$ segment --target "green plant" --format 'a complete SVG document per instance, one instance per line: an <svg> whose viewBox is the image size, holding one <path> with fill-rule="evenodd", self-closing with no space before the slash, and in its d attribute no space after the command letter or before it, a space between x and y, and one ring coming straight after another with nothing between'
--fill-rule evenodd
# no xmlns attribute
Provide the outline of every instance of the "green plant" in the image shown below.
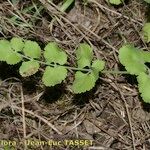
<svg viewBox="0 0 150 150"><path fill-rule="evenodd" d="M75 0L64 0L63 4L60 8L60 11L64 12L65 11L69 8L74 1Z"/></svg>
<svg viewBox="0 0 150 150"><path fill-rule="evenodd" d="M121 47L119 51L119 59L122 65L124 65L127 71L108 71L103 70L105 66L105 62L101 60L97 59L93 59L93 51L90 45L83 43L79 44L79 45L75 52L77 61L77 67L68 66L67 55L65 51L58 46L56 42L49 42L45 47L43 52L37 42L32 41L14 37L10 41L6 40L0 40L0 61L4 61L9 64L13 65L21 62L21 65L19 69L20 76L26 77L30 76L36 73L39 69L42 64L42 69L45 65L45 69L43 72L42 80L45 86L54 86L61 83L67 76L68 71L71 70L75 71L75 77L71 88L76 94L85 92L91 90L94 86L99 77L99 73L112 73L116 74L120 73L123 74L123 73L127 74L136 75L137 77L139 91L142 97L145 102L150 103L150 94L149 90L150 88L150 70L146 63L150 63L150 52L146 51L136 48L131 44L126 44Z"/></svg>
<svg viewBox="0 0 150 150"><path fill-rule="evenodd" d="M99 72L103 70L105 65L104 61L100 60L96 60L92 61L93 57L93 52L90 46L84 43L82 45L81 43L76 51L77 61L78 68L85 69L83 68L87 67L90 69L85 72L87 73L83 73L82 70L77 71L75 74L75 79L73 83L73 91L76 93L80 93L85 92L90 90L95 86L95 82L96 82L99 76Z"/></svg>
<svg viewBox="0 0 150 150"><path fill-rule="evenodd" d="M108 2L115 5L119 5L123 3L125 1L123 0L107 0ZM145 2L150 3L150 0L144 0Z"/></svg>
<svg viewBox="0 0 150 150"><path fill-rule="evenodd" d="M108 0L108 2L115 5L119 5L123 3L125 1L123 0Z"/></svg>
<svg viewBox="0 0 150 150"><path fill-rule="evenodd" d="M143 30L144 39L148 44L150 41L150 23L145 23L142 30Z"/></svg>
<svg viewBox="0 0 150 150"><path fill-rule="evenodd" d="M150 3L150 0L144 0L145 2Z"/></svg>
<svg viewBox="0 0 150 150"><path fill-rule="evenodd" d="M75 74L75 79L72 86L72 90L76 93L80 93L88 91L94 87L97 80L99 76L99 72L103 70L104 68L104 62L101 60L96 60L92 61L93 59L93 53L92 49L88 44L84 43L80 44L76 51L77 61L78 68L65 65L67 62L67 54L54 42L49 42L45 47L43 52L37 42L32 41L28 40L23 40L20 38L13 37L10 41L6 40L0 40L0 61L6 61L7 64L13 65L22 62L22 63L19 69L19 72L21 76L26 77L30 76L36 73L39 69L41 64L45 66L45 70L44 70L42 79L43 83L47 86L55 86L56 84L60 84L67 76L67 72L71 69L77 71ZM43 53L43 55L45 59L45 61L41 61L42 57L41 57ZM85 68L88 67L88 69Z"/></svg>
<svg viewBox="0 0 150 150"><path fill-rule="evenodd" d="M149 93L150 85L150 69L146 64L146 63L150 63L150 52L141 50L141 49L136 48L131 44L127 44L123 46L122 46L119 51L119 58L120 62L124 65L129 74L134 75L138 76L137 77L139 92L140 92L142 97L145 102L150 103L150 91ZM150 42L150 23L145 23L142 30L145 42L148 43ZM149 2L147 0L145 1Z"/></svg>
<svg viewBox="0 0 150 150"><path fill-rule="evenodd" d="M150 103L150 91L149 93L150 87L150 70L147 66L146 63L148 62L149 64L150 60L150 52L141 50L137 48L130 44L125 44L127 45L122 46L119 51L119 58L120 62L124 65L126 69L129 74L136 75L137 77L139 92L140 92L142 97L145 102Z"/></svg>

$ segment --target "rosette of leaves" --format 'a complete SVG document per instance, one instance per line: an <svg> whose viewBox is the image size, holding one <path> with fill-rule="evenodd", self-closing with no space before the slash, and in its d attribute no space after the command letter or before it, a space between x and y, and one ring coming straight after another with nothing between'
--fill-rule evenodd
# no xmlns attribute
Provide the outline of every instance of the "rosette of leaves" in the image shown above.
<svg viewBox="0 0 150 150"><path fill-rule="evenodd" d="M104 61L100 60L96 59L98 60L91 61L93 60L93 53L92 49L89 45L85 43L81 43L77 49L76 51L77 63L79 70L82 70L75 73L75 79L73 83L72 88L74 92L74 93L79 94L77 93L82 93L90 90L94 87L97 80L99 76L99 72L103 70L105 65ZM86 72L83 72L83 70L86 70ZM90 69L85 69L85 68L89 68Z"/></svg>
<svg viewBox="0 0 150 150"><path fill-rule="evenodd" d="M126 69L129 73L130 74L135 75L137 76L138 86L140 92L142 97L145 102L150 103L150 92L149 94L150 86L150 72L149 68L145 65L145 63L150 62L150 52L141 50L137 48L130 44L125 44L127 45L122 46L119 51L119 59L122 64L123 65L124 65Z"/></svg>
<svg viewBox="0 0 150 150"><path fill-rule="evenodd" d="M67 70L64 65L66 62L67 64L67 54L56 44L58 43L52 42L51 42L47 44L44 50L44 55L46 62L48 65L45 70L43 75L42 80L45 85L50 87L51 86L56 86L54 85L59 84L66 78L67 74Z"/></svg>

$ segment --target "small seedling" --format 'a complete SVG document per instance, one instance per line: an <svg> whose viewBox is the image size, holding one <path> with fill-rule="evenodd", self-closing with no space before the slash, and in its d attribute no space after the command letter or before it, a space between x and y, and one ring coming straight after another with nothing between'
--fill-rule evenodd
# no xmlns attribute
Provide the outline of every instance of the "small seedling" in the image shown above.
<svg viewBox="0 0 150 150"><path fill-rule="evenodd" d="M150 85L150 70L145 63L150 63L150 52L141 50L137 48L130 44L127 44L121 47L119 51L119 59L122 65L124 65L127 71L124 72L120 71L115 71L103 70L105 66L105 62L99 59L93 60L93 51L90 45L86 43L81 43L76 50L77 67L74 67L65 65L67 63L67 55L65 51L58 46L56 42L49 42L45 47L43 52L37 42L32 41L14 37L10 41L6 40L0 40L0 61L4 61L11 65L18 64L16 63L22 62L22 63L19 69L20 76L27 77L37 73L42 63L42 67L45 66L45 69L43 73L42 80L45 86L51 87L61 83L67 76L69 70L75 71L75 76L71 88L75 94L83 93L92 89L95 85L95 84L99 77L99 73L107 73L120 74L124 73L127 74L136 75L137 77L139 91L142 97L145 102L150 103L150 91L149 93ZM42 59L44 56L44 61Z"/></svg>
<svg viewBox="0 0 150 150"><path fill-rule="evenodd" d="M27 77L32 75L36 73L39 69L41 64L45 65L45 69L43 75L42 80L45 85L51 87L61 83L67 76L67 72L71 69L77 71L75 74L75 79L72 86L72 90L76 93L80 93L85 92L90 90L94 87L97 80L99 76L99 72L103 70L104 68L104 62L101 60L96 60L92 61L93 59L93 53L92 49L88 44L84 43L80 44L76 51L77 59L77 63L78 67L74 67L64 66L67 62L67 55L64 50L63 50L54 42L50 42L45 46L43 54L45 61L41 60L42 59L41 55L42 51L40 47L37 42L26 40L24 41L20 38L13 37L10 41L6 40L0 40L0 61L6 61L8 65L13 65L22 62L22 63L19 69L19 72L22 77ZM90 69L85 69L85 67L87 67Z"/></svg>

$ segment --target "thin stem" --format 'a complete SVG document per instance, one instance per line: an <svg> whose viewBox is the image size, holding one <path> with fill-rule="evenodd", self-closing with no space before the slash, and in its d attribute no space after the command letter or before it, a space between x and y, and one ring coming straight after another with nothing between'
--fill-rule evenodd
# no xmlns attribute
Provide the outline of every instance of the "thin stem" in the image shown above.
<svg viewBox="0 0 150 150"><path fill-rule="evenodd" d="M67 66L63 65L56 64L58 65L56 66L62 66L69 70L80 71L92 72L91 71L91 69L80 68ZM55 64L50 64L52 63L45 62L38 60L33 59L22 54L20 54L22 57L31 61L33 60L36 61L41 64L53 67L55 67ZM126 71L112 70L104 70L102 71L101 72L101 73L108 74L108 73L115 74L130 74Z"/></svg>
<svg viewBox="0 0 150 150"><path fill-rule="evenodd" d="M50 64L52 63L45 62L38 60L33 59L22 54L20 54L22 57L31 61L36 61L41 64L46 65L53 67L55 67L55 64ZM57 64L57 66L62 66L69 70L82 71L90 72L91 70L92 69L79 68L73 67L62 65Z"/></svg>
<svg viewBox="0 0 150 150"><path fill-rule="evenodd" d="M69 70L69 69L72 70L79 71L83 71L90 72L92 70L90 69L79 68L67 66L64 66L65 68Z"/></svg>

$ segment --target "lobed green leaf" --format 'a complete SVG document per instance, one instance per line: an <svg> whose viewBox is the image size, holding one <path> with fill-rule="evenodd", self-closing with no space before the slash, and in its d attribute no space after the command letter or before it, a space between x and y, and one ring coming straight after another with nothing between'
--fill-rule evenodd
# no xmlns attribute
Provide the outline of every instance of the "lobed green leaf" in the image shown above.
<svg viewBox="0 0 150 150"><path fill-rule="evenodd" d="M34 74L38 71L40 66L38 62L33 60L31 61L23 62L19 69L19 72L22 77L25 77L30 76Z"/></svg>
<svg viewBox="0 0 150 150"><path fill-rule="evenodd" d="M21 55L16 52L12 49L11 44L9 41L5 40L0 40L0 61L6 61L7 63L8 64L13 65L19 63L22 59Z"/></svg>
<svg viewBox="0 0 150 150"><path fill-rule="evenodd" d="M141 73L141 72L145 72L146 71L146 67L144 63L145 63L144 59L142 58L141 51L133 46L133 45L128 44L123 46L122 46L119 51L119 59L122 64L123 65L124 65L126 69L130 74L134 74L137 75Z"/></svg>
<svg viewBox="0 0 150 150"><path fill-rule="evenodd" d="M59 66L53 67L47 66L45 70L43 75L42 80L44 84L45 85L50 87L51 86L56 86L54 85L59 84L66 78L67 74L67 69L63 66Z"/></svg>
<svg viewBox="0 0 150 150"><path fill-rule="evenodd" d="M15 37L10 40L11 47L14 51L18 52L22 51L24 46L24 42L23 42L22 38L19 38Z"/></svg>
<svg viewBox="0 0 150 150"><path fill-rule="evenodd" d="M143 27L144 40L148 43L150 42L150 23L145 23Z"/></svg>
<svg viewBox="0 0 150 150"><path fill-rule="evenodd" d="M77 49L76 52L77 59L77 63L79 68L83 68L87 66L90 67L91 66L91 62L93 58L93 52L91 46L85 43L81 43Z"/></svg>
<svg viewBox="0 0 150 150"><path fill-rule="evenodd" d="M32 41L28 40L26 41L25 42L24 46L23 51L25 55L31 58L40 58L41 54L41 49L37 42Z"/></svg>
<svg viewBox="0 0 150 150"><path fill-rule="evenodd" d="M124 0L108 0L109 2L110 3L116 5L122 4Z"/></svg>
<svg viewBox="0 0 150 150"><path fill-rule="evenodd" d="M95 73L96 79L98 79L99 75L99 73L103 70L105 66L105 62L101 60L95 60L94 62L93 60L92 66L93 67L91 67L94 73Z"/></svg>
<svg viewBox="0 0 150 150"><path fill-rule="evenodd" d="M83 68L87 66L91 69L91 71L87 73L84 73L80 71L77 71L75 75L75 79L72 86L72 89L76 94L85 92L90 90L95 86L96 80L97 80L99 76L99 72L103 70L105 65L104 61L100 60L97 60L93 61L92 66L91 64L93 57L93 53L92 49L89 45L85 43L81 43L77 49L76 52L77 59L77 63L79 68Z"/></svg>
<svg viewBox="0 0 150 150"><path fill-rule="evenodd" d="M19 53L23 51L24 55L30 58L31 60L26 62L22 62L22 64L19 69L19 72L21 76L25 77L30 76L34 74L38 71L40 66L38 61L34 60L36 58L40 58L41 54L41 49L39 45L36 42L28 40L24 42L23 42L21 38L16 38L12 38L10 42L6 40L0 40L0 61L5 61L9 64L15 64L21 61L23 56ZM95 83L99 76L99 72L103 70L105 65L105 63L101 60L97 60L92 62L93 56L93 52L91 46L85 43L81 43L83 44L80 44L76 51L77 61L78 66L79 68L83 68L87 66L90 68L90 72L86 73L82 73L81 71L77 71L75 75L75 80L74 80L72 88L75 93L80 93L88 91L94 87ZM46 45L46 46L44 50L44 56L47 62L50 63L54 63L54 67L47 66L44 72L42 79L43 83L47 86L55 86L55 85L60 83L66 78L67 74L67 70L65 66L61 66L59 65L64 65L67 61L67 56L65 52L61 49L59 47L55 42L51 42Z"/></svg>
<svg viewBox="0 0 150 150"><path fill-rule="evenodd" d="M141 57L144 61L145 62L150 62L150 52L148 51L141 51Z"/></svg>
<svg viewBox="0 0 150 150"><path fill-rule="evenodd" d="M7 64L12 65L19 63L21 60L22 62L22 56L18 53L12 50L8 52L10 53L7 54L6 60Z"/></svg>
<svg viewBox="0 0 150 150"><path fill-rule="evenodd" d="M53 42L51 42L47 44L44 50L45 50L44 55L45 58L47 62L52 63L57 63L61 65L64 65L67 61L67 56L65 52L61 49L58 47L57 43Z"/></svg>
<svg viewBox="0 0 150 150"><path fill-rule="evenodd" d="M95 60L94 60L92 64L92 68L97 71L99 72L103 70L105 66L105 62L101 60L97 60L99 59Z"/></svg>
<svg viewBox="0 0 150 150"><path fill-rule="evenodd" d="M143 0L146 2L150 4L150 0Z"/></svg>
<svg viewBox="0 0 150 150"><path fill-rule="evenodd" d="M144 102L149 103L150 103L150 75L146 75L148 74L141 72L143 73L140 73L137 77L139 92L140 92L142 97L144 101Z"/></svg>
<svg viewBox="0 0 150 150"><path fill-rule="evenodd" d="M0 40L0 61L6 61L6 59L8 55L11 50L10 42L6 40Z"/></svg>
<svg viewBox="0 0 150 150"><path fill-rule="evenodd" d="M96 79L97 81L96 77L97 78L94 73L95 72L87 73L82 73L81 71L77 71L75 75L75 79L73 83L72 88L73 92L77 94L83 93L92 89L95 85Z"/></svg>

